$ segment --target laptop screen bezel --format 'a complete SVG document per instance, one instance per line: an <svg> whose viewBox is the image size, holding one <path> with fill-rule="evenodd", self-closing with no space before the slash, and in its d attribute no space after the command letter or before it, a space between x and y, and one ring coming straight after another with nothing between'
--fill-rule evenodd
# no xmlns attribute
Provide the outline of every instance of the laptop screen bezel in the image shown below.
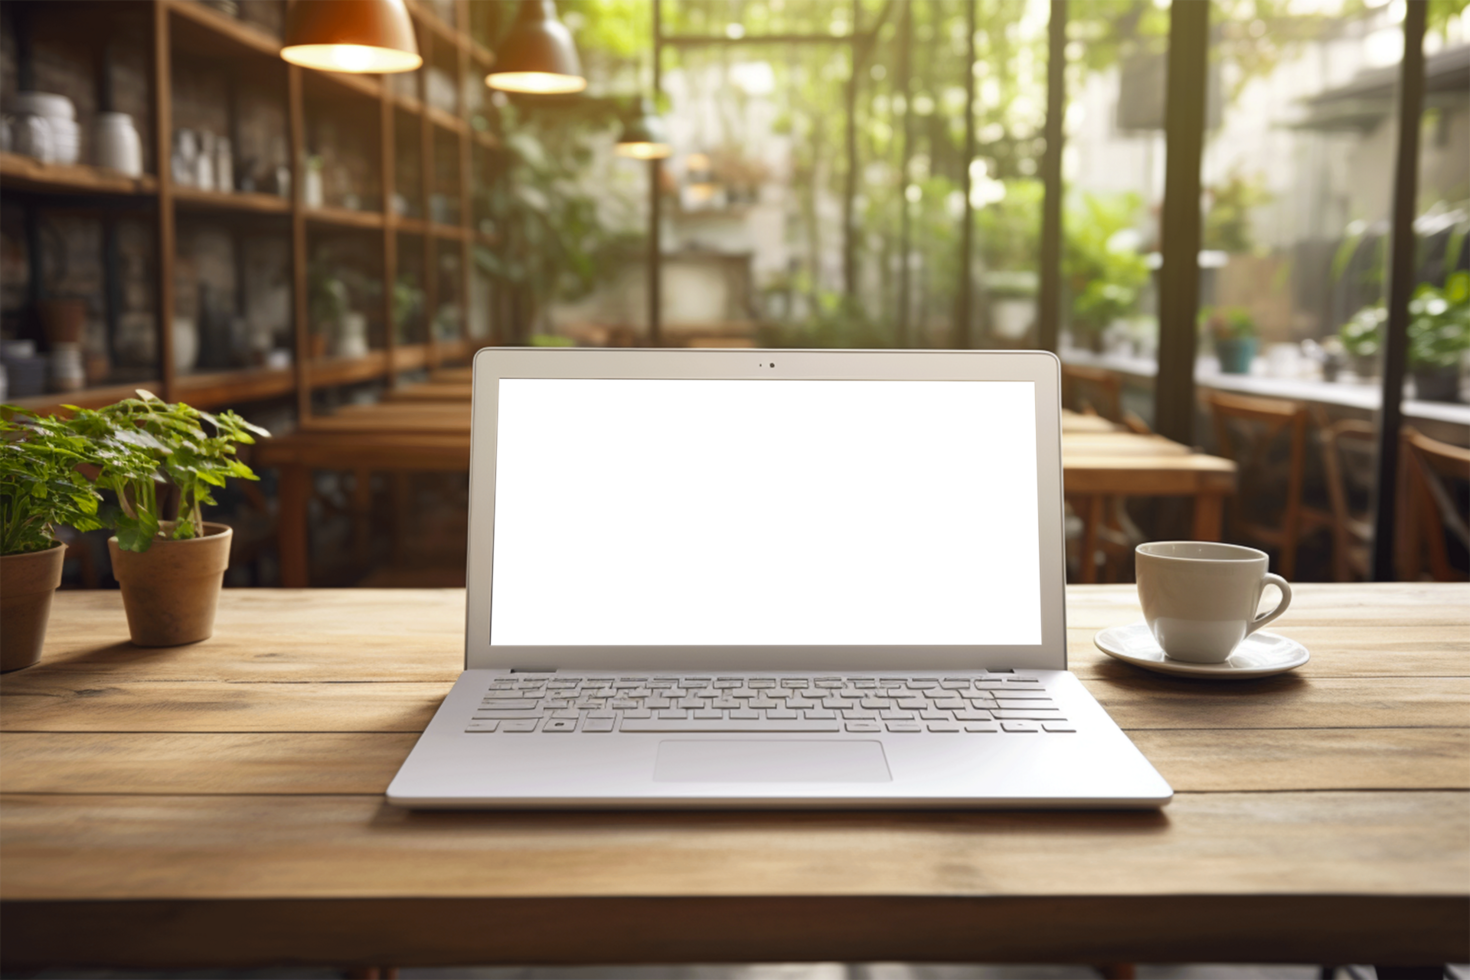
<svg viewBox="0 0 1470 980"><path fill-rule="evenodd" d="M1066 669L1065 573L1060 425L1060 362L1052 353L1024 351L929 351L483 348L474 356L467 570L466 669L693 670L821 670ZM854 646L770 645L748 646L491 646L498 389L502 378L606 379L1030 381L1034 386L1037 475L1041 641L1038 645Z"/></svg>

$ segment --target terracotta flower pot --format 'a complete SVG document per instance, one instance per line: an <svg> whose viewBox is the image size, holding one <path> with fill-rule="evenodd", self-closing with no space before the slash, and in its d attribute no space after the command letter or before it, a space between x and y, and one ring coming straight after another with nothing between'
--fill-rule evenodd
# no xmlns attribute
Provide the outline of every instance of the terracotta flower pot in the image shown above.
<svg viewBox="0 0 1470 980"><path fill-rule="evenodd" d="M0 672L9 672L34 665L41 657L53 595L61 581L66 546L59 542L44 551L13 555L0 556Z"/></svg>
<svg viewBox="0 0 1470 980"><path fill-rule="evenodd" d="M75 344L80 342L86 317L86 303L79 299L63 299L61 300L43 300L39 302L37 308L48 343L52 345L61 344Z"/></svg>
<svg viewBox="0 0 1470 980"><path fill-rule="evenodd" d="M155 539L148 551L139 553L122 550L115 535L108 542L115 576L120 584L132 643L152 647L181 645L206 639L212 635L218 597L228 563L233 530L225 525L205 522L205 537L183 540Z"/></svg>

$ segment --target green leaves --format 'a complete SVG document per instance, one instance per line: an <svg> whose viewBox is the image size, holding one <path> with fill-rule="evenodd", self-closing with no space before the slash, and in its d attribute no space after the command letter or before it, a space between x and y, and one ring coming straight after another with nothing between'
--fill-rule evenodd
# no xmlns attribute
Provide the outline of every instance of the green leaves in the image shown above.
<svg viewBox="0 0 1470 980"><path fill-rule="evenodd" d="M13 406L0 406L0 554L26 553L50 547L59 524L87 531L105 526L98 517L99 489L115 492L121 513L113 521L121 548L145 552L163 528L157 489L162 480L174 484L180 491L180 512L171 534L177 540L202 535L202 505L215 503L211 488L224 487L229 479L258 479L236 455L238 444L254 444L256 436L269 437L269 432L228 410L216 416L184 404L169 404L142 388L137 395L96 411L67 405L71 418L40 417Z"/></svg>
<svg viewBox="0 0 1470 980"><path fill-rule="evenodd" d="M1457 366L1464 351L1470 350L1470 272L1460 271L1449 276L1442 290L1426 282L1419 285L1409 303L1408 359L1411 366L1447 368Z"/></svg>
<svg viewBox="0 0 1470 980"><path fill-rule="evenodd" d="M54 544L56 527L65 525L88 531L102 526L97 517L99 495L79 468L97 463L87 440L70 431L66 423L53 417L39 417L12 405L0 406L0 554L21 554L44 550Z"/></svg>
<svg viewBox="0 0 1470 980"><path fill-rule="evenodd" d="M1448 276L1443 288L1422 282L1416 289L1408 307L1408 363L1411 368L1449 368L1457 366L1465 351L1470 350L1470 272L1458 271ZM1339 335L1346 349L1355 356L1371 357L1379 353L1388 312L1382 307L1369 307L1360 310L1340 328Z"/></svg>
<svg viewBox="0 0 1470 980"><path fill-rule="evenodd" d="M1149 277L1148 265L1131 240L1142 205L1136 194L1106 195L1085 194L1068 218L1063 261L1064 271L1072 296L1072 323L1074 328L1086 333L1101 333L1115 320L1134 312L1141 291Z"/></svg>
<svg viewBox="0 0 1470 980"><path fill-rule="evenodd" d="M138 398L124 400L95 412L78 412L78 419L93 440L111 454L97 482L116 492L124 513L118 522L119 545L127 551L145 551L162 531L154 477L157 472L180 490L179 513L171 534L174 539L191 539L203 533L202 505L215 503L210 489L225 486L229 478L256 480L255 474L236 455L236 444L253 444L256 436L269 437L269 432L228 410L216 416L182 403L169 404L140 388Z"/></svg>

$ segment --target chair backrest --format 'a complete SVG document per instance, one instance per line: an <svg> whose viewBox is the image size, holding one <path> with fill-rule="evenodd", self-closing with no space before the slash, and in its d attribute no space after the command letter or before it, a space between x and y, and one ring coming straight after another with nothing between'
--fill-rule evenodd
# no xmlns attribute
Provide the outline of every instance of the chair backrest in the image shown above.
<svg viewBox="0 0 1470 980"><path fill-rule="evenodd" d="M1065 406L1081 413L1090 411L1114 422L1124 421L1121 403L1122 380L1120 375L1110 370L1067 364L1062 364L1063 399Z"/></svg>
<svg viewBox="0 0 1470 980"><path fill-rule="evenodd" d="M1301 402L1239 395L1210 390L1203 396L1211 415L1220 451L1237 463L1240 485L1230 501L1233 532L1280 548L1280 573L1289 579L1295 571L1295 552L1301 524L1308 409ZM1268 500L1282 501L1280 522L1269 522L1257 515L1248 515L1246 508ZM1273 458L1273 452L1280 447L1283 435L1287 452L1284 462Z"/></svg>
<svg viewBox="0 0 1470 980"><path fill-rule="evenodd" d="M1426 554L1429 574L1438 581L1463 581L1467 575L1456 569L1449 560L1448 541L1452 536L1470 551L1470 527L1467 523L1463 495L1470 484L1470 450L1434 440L1406 426L1401 438L1406 496L1405 546L1400 552L1402 578L1419 579Z"/></svg>
<svg viewBox="0 0 1470 980"><path fill-rule="evenodd" d="M1368 548L1372 534L1371 502L1373 465L1376 451L1376 429L1371 423L1354 419L1342 419L1329 424L1324 412L1319 409L1314 413L1320 434L1323 468L1331 510L1334 541L1334 578L1338 581L1350 581L1356 576L1366 577L1368 572Z"/></svg>

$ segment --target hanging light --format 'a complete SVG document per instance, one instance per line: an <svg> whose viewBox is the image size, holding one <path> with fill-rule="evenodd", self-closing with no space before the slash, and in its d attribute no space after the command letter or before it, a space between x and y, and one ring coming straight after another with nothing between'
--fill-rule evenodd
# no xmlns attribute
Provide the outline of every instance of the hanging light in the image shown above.
<svg viewBox="0 0 1470 980"><path fill-rule="evenodd" d="M616 155L643 160L654 160L666 158L672 153L662 118L657 114L651 100L641 99L637 114L626 121L615 149Z"/></svg>
<svg viewBox="0 0 1470 980"><path fill-rule="evenodd" d="M320 70L353 73L394 73L417 70L422 63L411 20L403 0L299 0L289 6L282 57L289 63Z"/></svg>
<svg viewBox="0 0 1470 980"><path fill-rule="evenodd" d="M495 68L486 76L486 85L509 92L544 94L568 94L582 91L587 85L570 31L557 19L555 4L550 0L522 0L512 27L495 53Z"/></svg>

